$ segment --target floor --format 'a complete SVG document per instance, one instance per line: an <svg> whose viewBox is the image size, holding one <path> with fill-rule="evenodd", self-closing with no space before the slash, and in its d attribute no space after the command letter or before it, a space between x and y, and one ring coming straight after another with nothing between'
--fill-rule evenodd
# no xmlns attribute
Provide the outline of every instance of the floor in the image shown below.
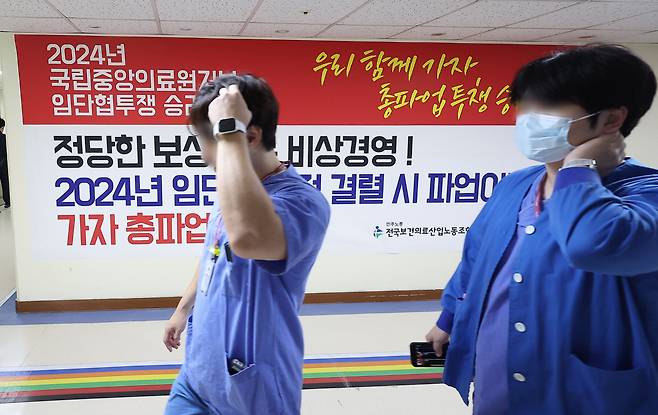
<svg viewBox="0 0 658 415"><path fill-rule="evenodd" d="M409 342L420 340L438 315L437 304L425 302L406 303L304 306L302 318L306 340L305 389L303 393L302 413L311 415L358 414L435 414L458 415L471 413L453 389L439 383L440 371L423 374L412 369L406 361ZM133 379L150 379L151 383L169 385L183 357L182 350L168 353L160 341L164 323L171 309L123 312L71 313L59 314L41 313L18 316L13 311L13 296L0 310L0 401L11 401L11 391L22 388L55 389L62 387L48 383L82 382L94 381L86 375L93 371L120 370L124 373L137 373ZM167 396L139 396L92 399L70 399L84 395L56 396L60 399L35 402L0 403L0 415L11 414L49 415L108 414L162 414ZM365 386L344 374L357 369L354 362L374 359L380 361L372 370L378 371L373 378L409 380L381 382L390 386ZM307 389L307 382L317 370L312 368L315 362L336 362L318 366L328 366L327 376L341 379L341 384L321 383L318 389ZM27 377L7 377L18 371L26 371ZM76 380L60 379L52 382L47 379L76 376ZM388 376L394 373L407 375L401 376ZM419 384L399 385L406 382ZM82 375L70 375L82 371Z"/></svg>

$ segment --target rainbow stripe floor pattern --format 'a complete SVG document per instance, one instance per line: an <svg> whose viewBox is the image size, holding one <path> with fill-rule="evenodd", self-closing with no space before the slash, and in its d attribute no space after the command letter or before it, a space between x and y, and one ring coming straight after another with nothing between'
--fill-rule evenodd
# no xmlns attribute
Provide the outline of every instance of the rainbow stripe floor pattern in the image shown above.
<svg viewBox="0 0 658 415"><path fill-rule="evenodd" d="M180 369L180 364L143 364L141 365L122 365L99 367L26 369L7 371L0 371L0 403L26 402L100 398L148 396L167 395ZM415 368L410 365L408 356L402 355L378 356L319 357L305 359L303 372L304 376L304 389L343 388L377 386L430 384L442 382L442 368Z"/></svg>

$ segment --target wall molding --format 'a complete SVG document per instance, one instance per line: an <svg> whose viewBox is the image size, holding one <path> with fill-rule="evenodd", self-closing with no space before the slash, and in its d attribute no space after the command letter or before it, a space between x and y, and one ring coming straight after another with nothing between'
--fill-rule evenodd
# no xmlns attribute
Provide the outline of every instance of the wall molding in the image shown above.
<svg viewBox="0 0 658 415"><path fill-rule="evenodd" d="M16 311L20 313L31 312L60 312L114 310L160 308L174 308L178 303L181 297L154 297L152 298L128 298L106 299L59 300L37 301L16 301ZM332 292L326 293L307 293L304 300L306 304L341 303L382 302L423 301L438 300L441 296L443 290L397 290L393 291Z"/></svg>

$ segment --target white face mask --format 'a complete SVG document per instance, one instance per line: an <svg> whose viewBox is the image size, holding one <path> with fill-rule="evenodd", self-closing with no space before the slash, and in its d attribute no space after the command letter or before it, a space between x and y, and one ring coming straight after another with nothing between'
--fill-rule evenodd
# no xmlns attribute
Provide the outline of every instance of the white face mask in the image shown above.
<svg viewBox="0 0 658 415"><path fill-rule="evenodd" d="M569 130L572 123L594 116L600 113L601 111L572 120L571 118L538 113L533 112L520 115L517 117L515 130L516 142L519 149L527 158L538 162L549 163L560 161L564 159L574 148L568 141Z"/></svg>

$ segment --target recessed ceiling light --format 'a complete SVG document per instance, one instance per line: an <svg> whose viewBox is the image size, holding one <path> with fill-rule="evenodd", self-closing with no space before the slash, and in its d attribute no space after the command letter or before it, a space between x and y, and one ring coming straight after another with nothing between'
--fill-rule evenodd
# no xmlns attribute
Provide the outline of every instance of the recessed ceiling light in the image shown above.
<svg viewBox="0 0 658 415"><path fill-rule="evenodd" d="M596 37L597 36L591 35L587 35L583 36L579 36L578 38L581 39L592 39Z"/></svg>
<svg viewBox="0 0 658 415"><path fill-rule="evenodd" d="M183 31L190 31L193 29L189 28L181 28L178 30Z"/></svg>
<svg viewBox="0 0 658 415"><path fill-rule="evenodd" d="M280 29L275 31L276 33L281 34L289 33L289 30L284 29Z"/></svg>
<svg viewBox="0 0 658 415"><path fill-rule="evenodd" d="M436 32L438 33L434 33L430 34L430 36L437 37L446 35L446 33L440 32Z"/></svg>

